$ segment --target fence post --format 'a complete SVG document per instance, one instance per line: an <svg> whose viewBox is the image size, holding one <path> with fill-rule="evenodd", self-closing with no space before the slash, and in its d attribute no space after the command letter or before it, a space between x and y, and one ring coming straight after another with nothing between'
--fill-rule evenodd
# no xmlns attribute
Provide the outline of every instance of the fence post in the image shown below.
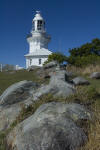
<svg viewBox="0 0 100 150"><path fill-rule="evenodd" d="M0 70L2 73L2 64L0 64Z"/></svg>

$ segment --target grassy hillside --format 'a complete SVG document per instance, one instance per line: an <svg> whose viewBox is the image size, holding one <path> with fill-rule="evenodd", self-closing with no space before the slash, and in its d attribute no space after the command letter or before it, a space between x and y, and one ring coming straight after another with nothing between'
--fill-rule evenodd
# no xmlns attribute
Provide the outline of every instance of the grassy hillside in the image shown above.
<svg viewBox="0 0 100 150"><path fill-rule="evenodd" d="M52 101L59 101L68 103L69 102L76 102L86 104L87 107L91 108L95 115L95 119L90 125L88 129L88 141L85 146L86 147L82 147L81 150L100 150L100 79L96 80L97 79L90 79L89 77L90 73L94 72L95 71L99 71L100 73L100 67L98 66L90 66L83 68L78 68L71 66L67 68L69 69L67 70L74 72L76 76L80 75L86 78L90 81L90 85L86 86L77 86L77 93L73 96L71 96L65 99L60 98L62 97L56 98L54 99L51 95L47 95L41 98L39 102L29 108L25 109L23 109L21 113L11 127L11 129L18 123L20 122L34 113L39 106L44 103ZM31 80L40 83L44 83L44 80L38 77L36 73L36 72L19 71L17 72L10 72L0 73L0 94L8 87L14 83L23 80ZM0 150L5 150L5 148L4 144L1 144L2 143L4 142L5 144L5 140L6 132L2 133L0 133L0 146Z"/></svg>

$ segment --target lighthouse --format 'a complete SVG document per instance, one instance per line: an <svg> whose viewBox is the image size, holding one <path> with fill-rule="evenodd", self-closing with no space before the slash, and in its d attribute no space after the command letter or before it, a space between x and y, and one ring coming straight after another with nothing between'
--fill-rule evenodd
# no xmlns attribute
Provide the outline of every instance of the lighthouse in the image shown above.
<svg viewBox="0 0 100 150"><path fill-rule="evenodd" d="M36 11L36 14L33 20L32 21L32 29L31 33L27 36L27 41L29 45L29 53L25 55L26 61L26 68L28 68L32 66L43 66L44 62L47 60L49 55L53 53L49 50L48 49L48 43L49 43L51 39L50 35L47 34L45 28L45 22L42 16L41 15L40 11Z"/></svg>

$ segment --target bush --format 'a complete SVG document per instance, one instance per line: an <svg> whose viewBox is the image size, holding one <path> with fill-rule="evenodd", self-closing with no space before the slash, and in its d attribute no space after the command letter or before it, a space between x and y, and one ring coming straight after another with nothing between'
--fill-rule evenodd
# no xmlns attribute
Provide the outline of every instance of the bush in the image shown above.
<svg viewBox="0 0 100 150"><path fill-rule="evenodd" d="M76 57L70 56L68 59L68 63L74 65L78 67L83 67L88 65L91 64L96 65L94 64L100 63L100 56L95 55L91 54L93 55L85 56L81 56L83 57L78 56Z"/></svg>
<svg viewBox="0 0 100 150"><path fill-rule="evenodd" d="M69 51L70 55L67 60L68 60L68 63L79 67L85 66L89 64L94 64L99 62L100 64L100 39L93 39L91 43L87 43L78 48L74 48L70 50Z"/></svg>
<svg viewBox="0 0 100 150"><path fill-rule="evenodd" d="M61 63L66 62L67 62L67 56L63 55L65 54L57 53L52 53L52 54L48 56L48 60L43 64L46 64L52 61L56 61L61 64Z"/></svg>

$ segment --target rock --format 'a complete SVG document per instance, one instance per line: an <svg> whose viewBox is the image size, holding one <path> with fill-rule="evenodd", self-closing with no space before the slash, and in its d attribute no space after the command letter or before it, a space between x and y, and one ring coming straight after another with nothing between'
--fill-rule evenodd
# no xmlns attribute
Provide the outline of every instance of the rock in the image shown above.
<svg viewBox="0 0 100 150"><path fill-rule="evenodd" d="M72 72L66 71L66 75L69 77L72 77L76 75Z"/></svg>
<svg viewBox="0 0 100 150"><path fill-rule="evenodd" d="M0 108L0 131L5 130L10 127L11 123L13 123L14 120L16 120L16 118L19 114L21 110L21 106L17 104L10 107L2 108Z"/></svg>
<svg viewBox="0 0 100 150"><path fill-rule="evenodd" d="M39 66L31 66L26 70L30 72L31 71L33 71L37 69L41 69L40 68Z"/></svg>
<svg viewBox="0 0 100 150"><path fill-rule="evenodd" d="M44 79L49 78L54 74L56 73L54 72L60 71L64 71L66 70L62 70L62 69L59 64L56 63L58 62L53 61L55 62L51 62L45 65L39 69L36 73L38 76ZM67 72L66 73L67 75Z"/></svg>
<svg viewBox="0 0 100 150"><path fill-rule="evenodd" d="M100 72L95 72L91 74L90 77L91 78L100 79Z"/></svg>
<svg viewBox="0 0 100 150"><path fill-rule="evenodd" d="M85 79L82 77L77 77L73 79L72 80L75 85L89 85L89 81Z"/></svg>
<svg viewBox="0 0 100 150"><path fill-rule="evenodd" d="M50 77L51 76L47 73L45 73L43 77L45 79L49 79Z"/></svg>
<svg viewBox="0 0 100 150"><path fill-rule="evenodd" d="M51 76L50 82L52 82L52 80L58 80L68 81L69 80L67 74L68 73L64 70L60 70L53 72ZM55 81L53 81L53 82L54 82Z"/></svg>
<svg viewBox="0 0 100 150"><path fill-rule="evenodd" d="M82 128L78 127L77 126L73 120L73 116L75 112L75 114L77 119L83 119L88 118L91 116L87 114L89 113L82 105L72 104L56 103L52 102L54 103L48 103L40 106L36 112L35 113L35 114L25 120L21 123L9 134L7 138L7 142L8 146L11 146L13 150L17 150L15 149L22 150L69 150L75 150L85 143L87 139L87 138Z"/></svg>
<svg viewBox="0 0 100 150"><path fill-rule="evenodd" d="M38 77L39 78L43 79L50 78L50 73L55 72L55 68L42 69L44 68L42 67L35 72Z"/></svg>
<svg viewBox="0 0 100 150"><path fill-rule="evenodd" d="M35 87L35 90L38 86L38 84L31 81L29 81L23 80L25 81L21 81L12 85L6 89L0 97L0 105L2 105L2 106L14 104L19 102L22 101L26 100L31 94L31 92Z"/></svg>
<svg viewBox="0 0 100 150"><path fill-rule="evenodd" d="M0 105L0 131L4 130L10 127L10 126L16 119L16 118L20 113L23 108L23 107L27 107L33 103L31 96L30 98L27 99L27 100L14 104L4 107L1 107Z"/></svg>
<svg viewBox="0 0 100 150"><path fill-rule="evenodd" d="M38 100L42 95L50 93L54 95L54 97L58 96L67 97L70 95L75 93L75 90L74 85L67 82L66 81L68 80L66 75L66 71L57 71L59 72L55 72L51 77L49 84L45 86L40 87L42 88L37 89L35 93L33 93L33 98L34 100Z"/></svg>
<svg viewBox="0 0 100 150"><path fill-rule="evenodd" d="M23 81L16 83L11 86L6 90L4 92L1 96L0 99L0 131L3 130L4 130L10 127L10 126L19 114L23 107L24 106L26 107L32 104L33 103L32 98L32 94L33 90L35 90L38 85L35 83L31 81Z"/></svg>
<svg viewBox="0 0 100 150"><path fill-rule="evenodd" d="M46 69L52 68L57 66L59 64L55 61L51 61L53 62L50 62L44 65L43 68Z"/></svg>
<svg viewBox="0 0 100 150"><path fill-rule="evenodd" d="M93 115L92 114L89 110L84 107L84 105L73 103L68 103L68 104L60 102L50 102L52 103L47 103L40 106L35 113L36 114L34 115L39 114L40 118L42 118L42 119L46 117L48 118L49 117L52 115L49 116L49 111L50 113L50 114L54 114L58 116L59 117L60 115L64 115L68 118L69 118L75 122L78 120L92 120Z"/></svg>
<svg viewBox="0 0 100 150"><path fill-rule="evenodd" d="M60 64L60 69L62 70L66 70L66 66L68 65L65 64Z"/></svg>

